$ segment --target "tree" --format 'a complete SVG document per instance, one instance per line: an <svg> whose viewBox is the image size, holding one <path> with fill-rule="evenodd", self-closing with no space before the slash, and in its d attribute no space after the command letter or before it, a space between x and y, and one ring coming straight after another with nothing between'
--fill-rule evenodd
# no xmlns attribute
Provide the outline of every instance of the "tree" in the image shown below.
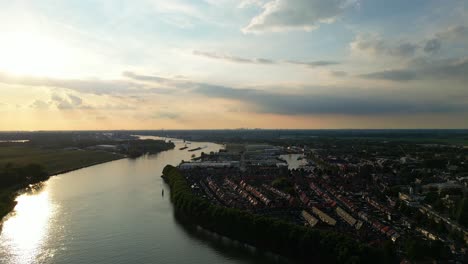
<svg viewBox="0 0 468 264"><path fill-rule="evenodd" d="M463 198L458 204L456 215L458 223L466 227L468 227L468 203L467 198Z"/></svg>
<svg viewBox="0 0 468 264"><path fill-rule="evenodd" d="M424 199L424 203L425 202L432 205L439 197L438 193L436 192L430 191L432 192L427 193Z"/></svg>

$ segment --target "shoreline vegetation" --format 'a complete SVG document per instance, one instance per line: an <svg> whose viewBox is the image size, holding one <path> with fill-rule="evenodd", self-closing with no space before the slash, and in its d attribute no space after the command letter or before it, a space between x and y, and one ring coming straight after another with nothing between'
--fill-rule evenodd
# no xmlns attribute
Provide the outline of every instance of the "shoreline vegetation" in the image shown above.
<svg viewBox="0 0 468 264"><path fill-rule="evenodd" d="M214 232L204 228L202 226L193 224L190 220L178 215L177 211L174 211L174 218L177 224L190 236L207 243L212 247L218 251L221 251L229 256L237 256L241 255L240 252L248 252L249 256L256 258L258 258L263 264L265 259L271 260L275 263L294 264L291 260L285 257L270 251L263 251L253 246Z"/></svg>
<svg viewBox="0 0 468 264"><path fill-rule="evenodd" d="M345 235L334 232L317 230L289 223L276 219L253 214L245 211L214 205L192 193L191 189L186 180L176 167L167 164L163 171L163 179L169 184L171 191L171 198L178 216L186 219L193 223L211 231L238 241L252 245L260 249L273 252L299 262L306 262L315 261L327 263L391 263L393 258L386 251L368 246Z"/></svg>
<svg viewBox="0 0 468 264"><path fill-rule="evenodd" d="M13 211L16 205L16 197L23 191L35 184L46 181L53 176L108 162L126 158L135 158L147 154L154 154L171 149L176 146L172 143L166 143L162 141L144 140L134 140L126 152L112 152L97 150L70 149L70 147L62 148L49 148L36 146L26 145L22 143L18 144L0 144L0 226L6 216Z"/></svg>

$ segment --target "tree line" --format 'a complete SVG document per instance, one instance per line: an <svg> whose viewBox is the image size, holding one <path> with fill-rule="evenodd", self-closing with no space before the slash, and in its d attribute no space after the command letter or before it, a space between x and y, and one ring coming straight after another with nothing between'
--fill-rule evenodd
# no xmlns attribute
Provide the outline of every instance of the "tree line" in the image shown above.
<svg viewBox="0 0 468 264"><path fill-rule="evenodd" d="M44 168L40 165L36 164L30 164L22 166L18 165L14 165L13 163L8 163L2 168L0 168L0 188L6 188L15 185L22 185L36 183L47 179L48 175Z"/></svg>
<svg viewBox="0 0 468 264"><path fill-rule="evenodd" d="M48 175L44 168L40 165L36 164L20 165L16 165L12 163L7 163L4 167L0 168L0 220L14 208L15 204L15 193L19 190L24 188L31 184L37 183L48 179Z"/></svg>

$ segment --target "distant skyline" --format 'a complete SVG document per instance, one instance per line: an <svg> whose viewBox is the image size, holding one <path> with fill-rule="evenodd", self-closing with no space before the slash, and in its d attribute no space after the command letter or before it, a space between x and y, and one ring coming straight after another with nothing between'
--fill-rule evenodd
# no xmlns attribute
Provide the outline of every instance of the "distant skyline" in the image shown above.
<svg viewBox="0 0 468 264"><path fill-rule="evenodd" d="M96 1L72 0L64 1L34 0L0 1L0 130L211 129L238 128L322 129L355 128L468 128L468 0L221 0L106 0Z"/></svg>

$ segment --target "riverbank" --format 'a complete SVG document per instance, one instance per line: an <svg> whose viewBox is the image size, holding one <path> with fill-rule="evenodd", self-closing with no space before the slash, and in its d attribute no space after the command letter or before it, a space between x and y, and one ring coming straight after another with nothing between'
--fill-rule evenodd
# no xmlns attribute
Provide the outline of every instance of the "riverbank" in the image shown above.
<svg viewBox="0 0 468 264"><path fill-rule="evenodd" d="M349 262L370 263L381 262L385 259L382 250L370 247L342 234L334 232L318 230L293 224L276 219L253 214L245 211L213 205L206 200L193 194L186 180L176 167L168 165L163 170L163 178L169 185L171 189L171 199L179 215L204 228L235 240L252 245L260 249L273 252L301 262L308 262L312 260L327 263L342 263Z"/></svg>
<svg viewBox="0 0 468 264"><path fill-rule="evenodd" d="M96 165L105 163L117 160L127 158L127 157L123 155L119 155L115 154L110 156L108 155L104 155L100 158L95 159L91 160L87 163L55 171L49 172L42 177L37 180L28 181L23 183L10 186L4 188L0 188L0 231L1 229L1 222L3 222L4 217L14 210L17 203L15 201L17 196L26 191L33 185L43 182L47 181L51 177L57 175L62 174L73 171Z"/></svg>
<svg viewBox="0 0 468 264"><path fill-rule="evenodd" d="M41 147L21 144L8 144L0 145L0 222L9 213L13 210L16 205L15 200L19 193L26 189L30 186L47 180L52 176L124 158L136 158L146 154L155 154L175 148L175 144L154 140L135 140L129 142L125 151L121 152L112 152L99 150L95 150L71 148L54 148L42 146ZM36 166L34 170L25 171L29 166ZM30 173L39 175L31 178Z"/></svg>

